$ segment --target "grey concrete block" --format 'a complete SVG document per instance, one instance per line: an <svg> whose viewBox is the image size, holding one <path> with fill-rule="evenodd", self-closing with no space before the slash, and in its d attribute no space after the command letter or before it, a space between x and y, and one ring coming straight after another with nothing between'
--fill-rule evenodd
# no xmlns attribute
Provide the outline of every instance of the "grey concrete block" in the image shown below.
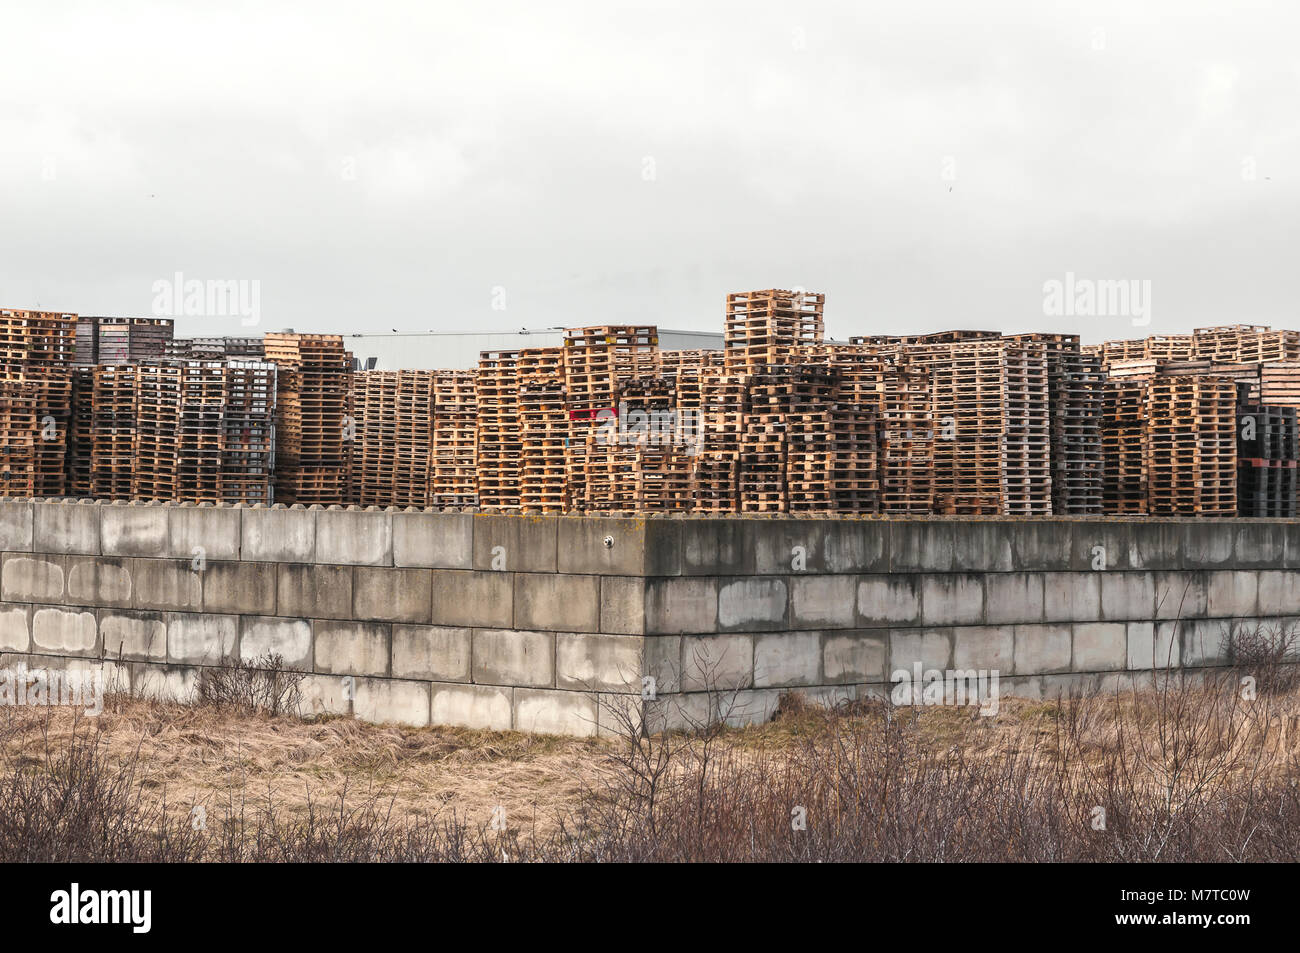
<svg viewBox="0 0 1300 953"><path fill-rule="evenodd" d="M1259 570L1257 574L1257 615L1262 616L1283 616L1300 614L1300 582L1295 571L1273 570Z"/></svg>
<svg viewBox="0 0 1300 953"><path fill-rule="evenodd" d="M979 624L984 620L984 597L983 576L976 574L943 574L939 575L926 575L921 578L922 604L922 622L928 625Z"/></svg>
<svg viewBox="0 0 1300 953"><path fill-rule="evenodd" d="M167 626L167 649L169 662L213 665L237 655L239 616L226 615L187 613L167 613L165 617Z"/></svg>
<svg viewBox="0 0 1300 953"><path fill-rule="evenodd" d="M478 570L521 572L553 572L557 571L558 523L561 518L548 516L492 514L473 514L473 567Z"/></svg>
<svg viewBox="0 0 1300 953"><path fill-rule="evenodd" d="M168 507L167 546L160 551L143 555L200 560L237 560L241 558L242 529L242 514L249 511L242 508L180 505Z"/></svg>
<svg viewBox="0 0 1300 953"><path fill-rule="evenodd" d="M857 622L857 595L860 577L849 575L795 575L788 578L790 590L790 623L792 628L801 629L834 628L854 628Z"/></svg>
<svg viewBox="0 0 1300 953"><path fill-rule="evenodd" d="M283 616L305 618L348 619L352 618L353 596L353 570L351 566L334 565L286 564L277 564L277 612Z"/></svg>
<svg viewBox="0 0 1300 953"><path fill-rule="evenodd" d="M1017 675L1035 675L1066 672L1070 672L1073 655L1073 628L1067 624L1050 625L1019 625L1014 627L1013 634L1015 645L1014 668L1000 667L1001 672L1013 671Z"/></svg>
<svg viewBox="0 0 1300 953"><path fill-rule="evenodd" d="M33 507L34 518L32 549L37 552L51 554L63 554L70 553L94 555L100 553L100 527L99 520L100 504L61 502L34 502Z"/></svg>
<svg viewBox="0 0 1300 953"><path fill-rule="evenodd" d="M784 575L794 572L831 573L886 572L889 567L889 524L875 521L818 519L805 518L773 521L743 520L744 532L754 556L754 568L757 573Z"/></svg>
<svg viewBox="0 0 1300 953"><path fill-rule="evenodd" d="M952 667L952 658L954 634L951 628L937 628L931 629L889 630L890 653L888 669L891 681L894 673L903 670L910 674L915 664L920 663L923 669L945 670Z"/></svg>
<svg viewBox="0 0 1300 953"><path fill-rule="evenodd" d="M212 613L232 613L262 615L275 615L276 567L249 562L223 562L209 561L202 574L203 598L204 611Z"/></svg>
<svg viewBox="0 0 1300 953"><path fill-rule="evenodd" d="M681 691L682 651L682 636L656 636L644 640L644 672L654 680L652 685L643 685L643 691L647 691L652 699Z"/></svg>
<svg viewBox="0 0 1300 953"><path fill-rule="evenodd" d="M431 723L436 725L459 726L478 730L509 731L513 723L512 689L471 685L445 684L434 682L432 686Z"/></svg>
<svg viewBox="0 0 1300 953"><path fill-rule="evenodd" d="M472 629L465 627L452 627L393 624L392 629L392 673L394 677L447 682L469 682L471 677Z"/></svg>
<svg viewBox="0 0 1300 953"><path fill-rule="evenodd" d="M252 508L242 510L241 539L241 559L251 561L315 562L316 520L319 511L303 509Z"/></svg>
<svg viewBox="0 0 1300 953"><path fill-rule="evenodd" d="M299 684L300 698L300 714L304 717L318 717L328 715L347 715L351 713L354 690L354 680L345 677L313 674L308 674L303 676Z"/></svg>
<svg viewBox="0 0 1300 953"><path fill-rule="evenodd" d="M322 564L377 566L393 566L393 527L392 514L386 511L330 509L316 513L316 538L315 561Z"/></svg>
<svg viewBox="0 0 1300 953"><path fill-rule="evenodd" d="M1258 603L1258 577L1255 571L1213 571L1205 574L1207 590L1207 615L1211 617L1248 617L1256 615Z"/></svg>
<svg viewBox="0 0 1300 953"><path fill-rule="evenodd" d="M1044 620L1048 622L1091 622L1101 620L1101 572L1050 572L1044 574Z"/></svg>
<svg viewBox="0 0 1300 953"><path fill-rule="evenodd" d="M855 630L823 633L822 652L822 664L825 681L832 684L885 681L888 658L888 630Z"/></svg>
<svg viewBox="0 0 1300 953"><path fill-rule="evenodd" d="M311 623L303 619L248 616L240 620L239 655L244 662L264 661L268 656L280 656L286 669L302 672L310 671L312 667L312 653L313 633Z"/></svg>
<svg viewBox="0 0 1300 953"><path fill-rule="evenodd" d="M513 692L513 721L515 730L544 734L585 737L595 736L597 728L597 700L594 694L583 692L559 691L518 688Z"/></svg>
<svg viewBox="0 0 1300 953"><path fill-rule="evenodd" d="M672 634L710 632L715 631L718 625L718 580L707 578L672 578L649 580L647 584L646 609L646 634Z"/></svg>
<svg viewBox="0 0 1300 953"><path fill-rule="evenodd" d="M971 669L990 670L1010 673L1013 669L1016 647L1016 633L1023 629L1035 629L1040 627L1000 625L996 626L966 626L953 628L953 668L963 670ZM1068 669L1068 641L1067 637L1066 665Z"/></svg>
<svg viewBox="0 0 1300 953"><path fill-rule="evenodd" d="M915 625L921 622L921 577L914 574L899 574L889 575L875 574L862 577L859 582L857 596L857 615L862 627L871 627L897 625Z"/></svg>
<svg viewBox="0 0 1300 953"><path fill-rule="evenodd" d="M31 552L33 543L33 503L29 501L3 500L0 504L0 552Z"/></svg>
<svg viewBox="0 0 1300 953"><path fill-rule="evenodd" d="M32 607L23 605L5 605L0 608L0 651L25 652L30 648L31 623Z"/></svg>
<svg viewBox="0 0 1300 953"><path fill-rule="evenodd" d="M168 544L168 515L171 507L152 505L148 506L125 504L100 506L100 527L102 553L112 556L157 556L165 552Z"/></svg>
<svg viewBox="0 0 1300 953"><path fill-rule="evenodd" d="M356 675L382 677L391 674L391 628L388 624L338 621L334 620L314 620L311 624L311 635L314 639L314 671L323 674Z"/></svg>
<svg viewBox="0 0 1300 953"><path fill-rule="evenodd" d="M509 628L514 624L514 574L476 571L432 570L432 624Z"/></svg>
<svg viewBox="0 0 1300 953"><path fill-rule="evenodd" d="M132 605L141 609L160 609L182 611L199 611L202 607L202 572L194 570L192 561L181 559L159 559L140 558L130 560L130 569L133 581Z"/></svg>
<svg viewBox="0 0 1300 953"><path fill-rule="evenodd" d="M1124 669L1127 659L1127 629L1124 622L1100 622L1096 623L1077 623L1072 626L1073 638L1073 652L1072 667L1075 672L1092 672Z"/></svg>
<svg viewBox="0 0 1300 953"><path fill-rule="evenodd" d="M1127 669L1134 670L1177 667L1180 663L1180 633L1175 622L1129 622L1126 627L1127 645Z"/></svg>
<svg viewBox="0 0 1300 953"><path fill-rule="evenodd" d="M683 637L681 648L681 691L726 691L753 686L753 636L749 634L729 634L725 635L699 635Z"/></svg>
<svg viewBox="0 0 1300 953"><path fill-rule="evenodd" d="M416 623L429 623L431 619L433 571L422 569L392 569L355 567L353 581L353 614L355 619L364 620Z"/></svg>
<svg viewBox="0 0 1300 953"><path fill-rule="evenodd" d="M558 521L558 566L561 573L590 574L610 574L623 576L676 575L679 571L683 521L658 519L598 517L584 517L580 519L563 519Z"/></svg>
<svg viewBox="0 0 1300 953"><path fill-rule="evenodd" d="M1200 571L1162 571L1153 573L1156 599L1155 619L1169 619L1201 617L1206 616L1208 605L1208 590L1206 574Z"/></svg>
<svg viewBox="0 0 1300 953"><path fill-rule="evenodd" d="M962 521L953 523L954 534L953 569L960 572L1008 572L1014 568L1012 541L1022 524L1016 524L988 521Z"/></svg>
<svg viewBox="0 0 1300 953"><path fill-rule="evenodd" d="M552 687L555 683L555 634L550 632L528 632L508 630L483 629L473 632L473 678L476 683L509 686Z"/></svg>
<svg viewBox="0 0 1300 953"><path fill-rule="evenodd" d="M1144 572L1124 572L1107 570L1101 576L1103 618L1116 621L1149 620L1155 617L1155 587L1153 574Z"/></svg>
<svg viewBox="0 0 1300 953"><path fill-rule="evenodd" d="M1014 523L1015 529L1011 534L1012 569L1021 571L1062 572L1071 569L1073 548L1073 523L1065 521L1034 521Z"/></svg>
<svg viewBox="0 0 1300 953"><path fill-rule="evenodd" d="M733 580L725 580L720 583L718 598L718 628L722 631L762 631L786 628L788 593L787 583L781 578L744 578Z"/></svg>
<svg viewBox="0 0 1300 953"><path fill-rule="evenodd" d="M1228 660L1232 622L1226 619L1204 619L1200 620L1185 620L1179 630L1180 641L1179 656L1181 664L1185 666L1204 666L1225 664Z"/></svg>
<svg viewBox="0 0 1300 953"><path fill-rule="evenodd" d="M646 639L642 637L561 632L556 634L556 684L559 688L578 691L641 692L643 677L647 675L645 660Z"/></svg>
<svg viewBox="0 0 1300 953"><path fill-rule="evenodd" d="M76 605L131 607L133 588L129 560L115 557L68 557L64 567L67 574L66 591L68 600Z"/></svg>
<svg viewBox="0 0 1300 953"><path fill-rule="evenodd" d="M138 612L114 609L102 609L98 615L99 628L105 657L120 658L129 661L148 661L165 662L167 658L167 629L165 617L161 612Z"/></svg>
<svg viewBox="0 0 1300 953"><path fill-rule="evenodd" d="M1043 621L1045 617L1045 594L1044 573L991 573L985 577L985 603L984 620L990 624L1025 624Z"/></svg>
<svg viewBox="0 0 1300 953"><path fill-rule="evenodd" d="M600 629L600 576L585 575L516 573L514 581L514 626L523 629L561 631L594 632Z"/></svg>
<svg viewBox="0 0 1300 953"><path fill-rule="evenodd" d="M646 634L646 599L647 585L645 579L615 576L601 576L600 581L600 610L599 631L606 633L635 635Z"/></svg>
<svg viewBox="0 0 1300 953"><path fill-rule="evenodd" d="M890 557L889 542L890 524L872 520L825 520L824 524L823 561L825 572L838 574L889 571Z"/></svg>
<svg viewBox="0 0 1300 953"><path fill-rule="evenodd" d="M132 691L137 697L164 702L191 703L196 698L199 681L199 669L189 666L165 665L149 663L135 663L132 667Z"/></svg>
<svg viewBox="0 0 1300 953"><path fill-rule="evenodd" d="M1287 525L1280 523L1252 522L1232 523L1233 543L1233 566L1238 569L1261 568L1279 568L1283 566L1287 551Z"/></svg>
<svg viewBox="0 0 1300 953"><path fill-rule="evenodd" d="M66 609L44 606L38 606L33 609L31 642L34 651L60 655L91 656L99 654L98 626L95 614L88 610Z"/></svg>
<svg viewBox="0 0 1300 953"><path fill-rule="evenodd" d="M473 533L473 515L468 513L397 513L392 515L394 564L400 567L454 569L471 569Z"/></svg>
<svg viewBox="0 0 1300 953"><path fill-rule="evenodd" d="M954 568L954 552L957 544L955 523L948 521L933 521L901 522L890 522L890 571L894 573L949 572Z"/></svg>
<svg viewBox="0 0 1300 953"><path fill-rule="evenodd" d="M62 602L65 585L65 558L61 556L27 555L5 554L0 569L0 594L5 602Z"/></svg>
<svg viewBox="0 0 1300 953"><path fill-rule="evenodd" d="M808 686L822 684L822 632L780 632L755 635L753 644L754 662L753 684L758 688Z"/></svg>
<svg viewBox="0 0 1300 953"><path fill-rule="evenodd" d="M1180 524L1169 524L1171 533L1176 525L1184 537L1182 568L1194 569L1201 568L1231 568L1234 554L1234 533L1232 524L1214 520L1208 520L1203 522L1191 522ZM1178 564L1157 567L1160 568L1179 568Z"/></svg>
<svg viewBox="0 0 1300 953"><path fill-rule="evenodd" d="M747 521L730 519L703 519L684 521L681 555L683 575L742 575L755 572L755 556L746 527Z"/></svg>
<svg viewBox="0 0 1300 953"><path fill-rule="evenodd" d="M355 683L355 696L353 710L357 718L372 723L393 723L417 727L428 726L430 718L431 683L383 678L356 678Z"/></svg>

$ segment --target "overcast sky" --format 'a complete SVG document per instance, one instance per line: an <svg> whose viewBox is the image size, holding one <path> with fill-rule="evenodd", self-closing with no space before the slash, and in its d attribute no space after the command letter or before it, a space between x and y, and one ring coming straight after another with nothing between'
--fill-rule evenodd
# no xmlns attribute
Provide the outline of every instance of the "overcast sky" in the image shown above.
<svg viewBox="0 0 1300 953"><path fill-rule="evenodd" d="M720 330L727 291L794 286L825 292L830 333L918 333L954 327L1081 332L1088 341L1243 322L1300 327L1294 278L1300 234L1300 8L1294 4L973 2L655 4L556 3L78 3L5 1L0 12L0 306L119 315L153 314L159 280L259 282L261 330L499 330L599 323L657 323L662 327ZM1085 318L1046 314L1044 284L1075 279L1150 281L1150 325L1134 328L1132 314ZM251 332L235 317L180 319L177 335Z"/></svg>

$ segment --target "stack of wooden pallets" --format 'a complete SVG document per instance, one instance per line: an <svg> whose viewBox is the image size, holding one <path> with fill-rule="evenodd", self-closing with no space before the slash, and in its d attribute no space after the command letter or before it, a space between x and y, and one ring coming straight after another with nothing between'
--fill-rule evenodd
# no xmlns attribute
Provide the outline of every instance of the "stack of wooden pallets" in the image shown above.
<svg viewBox="0 0 1300 953"><path fill-rule="evenodd" d="M1235 516L1237 505L1236 476L1236 389L1231 379L1208 376L1158 377L1147 382L1146 459L1148 494L1147 514L1154 516Z"/></svg>
<svg viewBox="0 0 1300 953"><path fill-rule="evenodd" d="M822 343L824 333L824 294L795 290L770 289L728 295L724 332L724 364L729 373L747 373L759 367L792 363L802 348Z"/></svg>
<svg viewBox="0 0 1300 953"><path fill-rule="evenodd" d="M67 473L66 485L68 494L74 497L87 498L92 497L93 409L94 379L95 366L91 365L75 364L72 369L72 410L68 430Z"/></svg>
<svg viewBox="0 0 1300 953"><path fill-rule="evenodd" d="M68 426L71 416L71 367L76 345L77 315L52 312L0 310L0 380L29 383L35 386L36 404L36 429L33 447L35 474L35 495L45 497L62 496L66 489L66 479Z"/></svg>
<svg viewBox="0 0 1300 953"><path fill-rule="evenodd" d="M565 454L569 433L569 426L564 373L564 353L561 347L522 349L518 359L519 412L522 452L520 504L525 511L560 512L565 508L566 494L565 476L566 472Z"/></svg>
<svg viewBox="0 0 1300 953"><path fill-rule="evenodd" d="M38 407L39 395L37 385L15 380L0 380L0 496L36 496L36 444L38 440Z"/></svg>
<svg viewBox="0 0 1300 953"><path fill-rule="evenodd" d="M442 370L434 373L434 425L429 497L432 505L442 507L459 507L477 503L476 469L476 444L478 428L475 387L476 371Z"/></svg>
<svg viewBox="0 0 1300 953"><path fill-rule="evenodd" d="M356 429L352 443L351 475L353 500L362 505L427 507L429 500L428 468L433 446L434 393L435 371L417 370L413 371L364 371L353 374L352 414Z"/></svg>
<svg viewBox="0 0 1300 953"><path fill-rule="evenodd" d="M518 351L486 351L481 353L476 378L478 426L476 457L478 506L487 511L507 511L519 509L521 501L522 451L519 411Z"/></svg>
<svg viewBox="0 0 1300 953"><path fill-rule="evenodd" d="M277 365L261 361L226 360L224 371L224 402L220 446L221 453L220 494L222 501L230 503L273 503L275 435L275 404L277 389Z"/></svg>
<svg viewBox="0 0 1300 953"><path fill-rule="evenodd" d="M1236 428L1237 438L1237 495L1239 516L1266 518L1294 518L1297 511L1297 413L1295 408L1242 403L1243 389L1239 387Z"/></svg>
<svg viewBox="0 0 1300 953"><path fill-rule="evenodd" d="M740 439L738 474L739 503L741 512L789 512L792 496L801 510L820 505L829 506L829 491L825 473L813 476L803 455L818 453L816 444L797 438L799 427L809 425L814 417L834 409L835 375L824 365L755 365L748 384L748 412ZM788 460L793 447L796 454L796 468L791 472Z"/></svg>
<svg viewBox="0 0 1300 953"><path fill-rule="evenodd" d="M129 365L97 365L94 369L91 434L92 453L91 464L91 493L97 500L131 500L135 463L135 438L138 415L136 403L138 367Z"/></svg>
<svg viewBox="0 0 1300 953"><path fill-rule="evenodd" d="M1226 364L1300 360L1300 331L1273 330L1266 326L1235 325L1230 326L1196 329L1193 334L1194 347L1192 357Z"/></svg>
<svg viewBox="0 0 1300 953"><path fill-rule="evenodd" d="M178 460L181 441L191 435L182 429L181 411L183 371L179 365L146 362L137 366L135 404L137 416L134 449L135 464L133 469L130 495L133 500L181 500L178 483Z"/></svg>
<svg viewBox="0 0 1300 953"><path fill-rule="evenodd" d="M928 515L934 508L934 456L935 440L930 373L928 368L894 356L887 362L883 380L881 411L878 426L881 513Z"/></svg>
<svg viewBox="0 0 1300 953"><path fill-rule="evenodd" d="M184 501L202 503L221 503L222 444L225 395L225 367L222 361L188 361L179 365L181 372L180 407L180 438L177 459L177 474L178 498Z"/></svg>
<svg viewBox="0 0 1300 953"><path fill-rule="evenodd" d="M633 379L658 377L661 368L657 327L642 325L567 328L564 341L564 380L569 431L565 454L566 510L585 509L591 500L598 500L604 509L631 509L634 459L630 459L627 446L621 451L601 434L608 434L611 427L617 428L618 405L622 386ZM594 475L599 485L594 490L587 485L588 476ZM619 489L604 495L609 478ZM599 459L588 459L593 447L598 449Z"/></svg>
<svg viewBox="0 0 1300 953"><path fill-rule="evenodd" d="M97 317L91 319L97 328L94 362L104 364L138 363L158 360L166 355L167 345L173 339L174 321L168 318L146 318Z"/></svg>
<svg viewBox="0 0 1300 953"><path fill-rule="evenodd" d="M1104 382L1102 404L1102 448L1103 508L1105 513L1115 515L1142 515L1147 512L1148 494L1147 456L1145 452L1145 435L1147 384L1145 379L1123 378L1119 379L1109 378Z"/></svg>
<svg viewBox="0 0 1300 953"><path fill-rule="evenodd" d="M355 424L349 417L351 358L339 335L317 335L288 332L266 334L264 341L266 360L277 365L276 450L276 502L326 505L343 501L348 494L349 445L355 434Z"/></svg>

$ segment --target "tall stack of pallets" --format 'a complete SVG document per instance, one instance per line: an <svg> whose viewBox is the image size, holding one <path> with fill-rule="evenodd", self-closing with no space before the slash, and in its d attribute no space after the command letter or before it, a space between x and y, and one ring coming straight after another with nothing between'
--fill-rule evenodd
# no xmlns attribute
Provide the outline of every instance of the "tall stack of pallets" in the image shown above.
<svg viewBox="0 0 1300 953"><path fill-rule="evenodd" d="M1154 516L1232 516L1236 514L1236 389L1231 379L1208 376L1157 377L1147 382L1146 461L1148 485L1148 514Z"/></svg>
<svg viewBox="0 0 1300 953"><path fill-rule="evenodd" d="M91 435L92 454L91 477L91 493L96 499L125 501L131 499L135 464L135 439L138 416L136 401L138 368L134 365L96 365L94 372Z"/></svg>
<svg viewBox="0 0 1300 953"><path fill-rule="evenodd" d="M434 384L436 372L423 370L373 371L355 372L352 383L352 414L355 427L351 459L352 500L364 506L428 506L430 485L428 470L433 449L434 419Z"/></svg>
<svg viewBox="0 0 1300 953"><path fill-rule="evenodd" d="M564 372L564 354L562 346L520 350L518 360L518 391L522 462L520 482L520 505L525 511L562 512L565 505L565 453L569 432Z"/></svg>
<svg viewBox="0 0 1300 953"><path fill-rule="evenodd" d="M223 406L221 432L220 497L226 503L273 503L275 436L275 405L277 389L277 365L257 360L227 360L224 367Z"/></svg>
<svg viewBox="0 0 1300 953"><path fill-rule="evenodd" d="M142 363L136 367L135 402L137 417L134 441L134 460L130 496L137 500L181 500L178 478L179 453L182 442L191 435L182 430L181 408L182 404L183 370L176 364Z"/></svg>
<svg viewBox="0 0 1300 953"><path fill-rule="evenodd" d="M693 491L695 511L706 513L736 512L738 508L739 460L742 439L748 414L749 374L727 372L725 367L712 363L702 368L700 382L702 431L696 463Z"/></svg>
<svg viewBox="0 0 1300 953"><path fill-rule="evenodd" d="M441 507L461 507L475 504L477 500L476 471L476 445L478 428L475 383L476 372L472 370L441 370L434 373L434 424L429 496L431 505Z"/></svg>
<svg viewBox="0 0 1300 953"><path fill-rule="evenodd" d="M168 318L92 317L96 328L96 344L93 362L104 364L122 364L155 361L166 356L167 346L173 337L174 321Z"/></svg>
<svg viewBox="0 0 1300 953"><path fill-rule="evenodd" d="M478 506L487 511L516 511L521 504L522 444L519 414L518 351L489 351L481 353L476 378L478 429L476 456Z"/></svg>
<svg viewBox="0 0 1300 953"><path fill-rule="evenodd" d="M36 446L38 439L38 386L29 382L5 379L0 381L0 496L36 496L37 475Z"/></svg>
<svg viewBox="0 0 1300 953"><path fill-rule="evenodd" d="M1143 515L1147 513L1148 499L1147 455L1145 451L1145 425L1147 414L1147 378L1108 378L1104 384L1102 404L1103 494L1103 512L1112 515Z"/></svg>
<svg viewBox="0 0 1300 953"><path fill-rule="evenodd" d="M1040 341L1020 341L992 338L980 332L952 332L903 347L906 355L929 369L935 426L934 463L935 510L940 513L963 515L1042 515L1051 513L1050 403L1046 345Z"/></svg>
<svg viewBox="0 0 1300 953"><path fill-rule="evenodd" d="M935 441L933 403L929 369L896 355L888 359L883 378L881 412L878 427L881 512L886 514L923 515L934 511L934 455Z"/></svg>
<svg viewBox="0 0 1300 953"><path fill-rule="evenodd" d="M0 310L0 380L32 384L36 403L36 419L32 452L34 456L34 495L43 497L62 496L66 488L68 426L71 416L72 383L71 372L78 316L64 313L9 310ZM30 392L21 387L17 395L22 403Z"/></svg>
<svg viewBox="0 0 1300 953"><path fill-rule="evenodd" d="M727 295L724 334L724 361L726 369L732 373L747 373L766 366L788 364L807 346L821 344L824 336L824 294L794 290L768 289Z"/></svg>
<svg viewBox="0 0 1300 953"><path fill-rule="evenodd" d="M635 492L630 447L620 444L618 415L621 386L634 379L659 377L660 363L657 327L646 325L609 325L574 328L565 330L563 364L569 432L565 449L566 510L586 509L594 503L605 509L629 509ZM593 476L599 488L591 489L587 483Z"/></svg>
<svg viewBox="0 0 1300 953"><path fill-rule="evenodd" d="M831 413L834 409L835 375L827 366L781 364L755 366L748 379L748 412L740 439L738 478L741 512L789 512L792 504L799 512L831 507L831 495L827 469L818 469L815 460L829 465L832 444L829 432L834 423Z"/></svg>
<svg viewBox="0 0 1300 953"><path fill-rule="evenodd" d="M93 405L95 366L90 364L75 364L72 369L72 409L68 430L67 470L66 491L71 497L88 498L93 495L92 472L93 440Z"/></svg>
<svg viewBox="0 0 1300 953"><path fill-rule="evenodd" d="M348 413L350 391L351 359L339 335L268 333L264 340L266 360L277 365L275 496L277 502L326 505L341 502L348 495L350 444L355 435L355 426Z"/></svg>
<svg viewBox="0 0 1300 953"><path fill-rule="evenodd" d="M222 443L225 394L225 367L222 361L188 361L181 364L180 419L180 438L176 480L180 500L207 504L221 502Z"/></svg>
<svg viewBox="0 0 1300 953"><path fill-rule="evenodd" d="M1239 386L1236 426L1237 442L1237 496L1239 516L1262 518L1294 518L1297 513L1297 413L1295 408L1253 404L1241 399L1250 395Z"/></svg>

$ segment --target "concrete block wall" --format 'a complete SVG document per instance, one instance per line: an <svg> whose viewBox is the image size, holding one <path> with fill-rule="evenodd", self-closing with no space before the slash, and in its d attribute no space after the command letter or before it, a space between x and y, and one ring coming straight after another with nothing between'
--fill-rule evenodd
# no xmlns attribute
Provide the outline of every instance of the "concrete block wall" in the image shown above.
<svg viewBox="0 0 1300 953"><path fill-rule="evenodd" d="M1300 522L1243 520L726 519L553 517L345 508L211 506L0 500L0 664L45 667L104 665L120 685L135 692L183 699L191 695L204 667L276 654L303 673L307 709L373 720L578 734L613 731L620 711L640 706L669 726L716 716L737 722L767 718L787 689L830 701L886 692L898 668L998 670L1002 694L1037 697L1069 687L1100 689L1149 678L1158 667L1221 665L1223 635L1232 623L1294 624L1300 617Z"/></svg>

